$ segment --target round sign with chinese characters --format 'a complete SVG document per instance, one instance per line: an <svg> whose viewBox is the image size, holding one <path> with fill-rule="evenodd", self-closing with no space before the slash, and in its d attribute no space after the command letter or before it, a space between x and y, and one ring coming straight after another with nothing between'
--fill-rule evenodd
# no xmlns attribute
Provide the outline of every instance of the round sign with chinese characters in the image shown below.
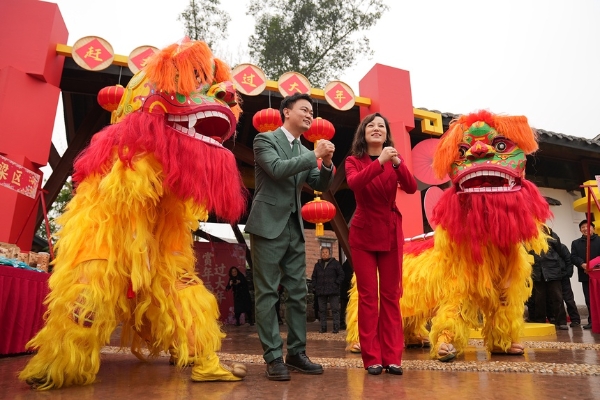
<svg viewBox="0 0 600 400"><path fill-rule="evenodd" d="M237 90L245 95L254 96L258 95L264 91L267 81L264 71L256 65L246 63L238 65L232 70L233 79Z"/></svg>
<svg viewBox="0 0 600 400"><path fill-rule="evenodd" d="M309 80L303 75L297 72L286 72L279 78L278 83L278 87L279 91L284 97L292 95L296 93L305 93L310 94L311 86Z"/></svg>
<svg viewBox="0 0 600 400"><path fill-rule="evenodd" d="M334 108L343 111L349 110L354 106L355 102L355 98L354 93L350 86L343 82L339 81L331 81L324 87L325 98L328 104Z"/></svg>
<svg viewBox="0 0 600 400"><path fill-rule="evenodd" d="M155 47L151 46L140 46L135 49L129 54L128 61L128 66L131 71L135 74L145 66L149 58L159 51L159 49Z"/></svg>
<svg viewBox="0 0 600 400"><path fill-rule="evenodd" d="M114 52L112 46L105 40L99 37L93 36L87 36L76 41L72 48L72 56L74 61L81 67L87 70L94 71L99 71L106 68L112 64L114 57Z"/></svg>

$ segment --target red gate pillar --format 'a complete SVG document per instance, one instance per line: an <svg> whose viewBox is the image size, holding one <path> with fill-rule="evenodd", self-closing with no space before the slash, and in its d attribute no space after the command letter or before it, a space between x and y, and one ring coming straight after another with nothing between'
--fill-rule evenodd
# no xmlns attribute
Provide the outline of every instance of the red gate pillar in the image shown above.
<svg viewBox="0 0 600 400"><path fill-rule="evenodd" d="M414 128L414 117L409 72L380 64L376 64L359 83L360 96L371 98L371 104L368 109L361 108L361 119L370 113L378 112L385 116L389 123L396 149L400 152L409 169L413 170L412 164L411 145L409 132ZM422 207L421 194L419 190L410 196L398 189L396 200L397 205L403 216L403 230L405 237L412 237L423 233Z"/></svg>
<svg viewBox="0 0 600 400"><path fill-rule="evenodd" d="M33 0L1 0L0 10L0 154L42 176L39 168L46 165L48 161L57 106L60 93L59 87L65 57L56 55L56 44L67 42L68 34L64 21L56 4ZM36 204L32 199L0 185L0 242L16 243L21 249L29 250L31 246L37 209L31 211Z"/></svg>

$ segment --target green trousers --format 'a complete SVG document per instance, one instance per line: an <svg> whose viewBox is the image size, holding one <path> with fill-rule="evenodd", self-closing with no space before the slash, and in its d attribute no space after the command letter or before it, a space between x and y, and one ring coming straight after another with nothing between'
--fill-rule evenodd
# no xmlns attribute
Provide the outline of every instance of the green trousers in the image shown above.
<svg viewBox="0 0 600 400"><path fill-rule="evenodd" d="M290 356L306 350L306 299L307 291L306 278L305 245L297 216L293 213L282 233L276 239L268 239L255 235L250 235L256 310L255 318L259 336L264 351L263 356L267 364L282 355L283 341L280 335L275 305L278 300L278 287L280 283L287 291L288 296L285 302L285 319L288 327L287 346L287 352Z"/></svg>

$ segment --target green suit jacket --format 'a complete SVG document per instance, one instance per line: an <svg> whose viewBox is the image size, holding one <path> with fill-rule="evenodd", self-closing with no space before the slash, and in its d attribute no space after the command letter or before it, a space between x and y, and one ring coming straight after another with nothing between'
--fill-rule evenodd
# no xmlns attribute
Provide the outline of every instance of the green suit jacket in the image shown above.
<svg viewBox="0 0 600 400"><path fill-rule="evenodd" d="M285 134L280 128L272 132L258 134L255 138L253 145L255 164L255 191L251 209L244 231L272 240L281 234L293 210L297 209L300 226L304 237L303 224L300 211L301 207L300 198L302 186L306 183L315 190L326 191L333 180L333 172L325 168L318 169L315 153L300 144L300 155L292 158L292 149Z"/></svg>

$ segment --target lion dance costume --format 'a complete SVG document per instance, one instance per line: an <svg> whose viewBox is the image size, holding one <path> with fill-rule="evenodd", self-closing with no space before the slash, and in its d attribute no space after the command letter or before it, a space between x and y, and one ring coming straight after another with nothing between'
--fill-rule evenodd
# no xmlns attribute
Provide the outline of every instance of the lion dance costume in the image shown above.
<svg viewBox="0 0 600 400"><path fill-rule="evenodd" d="M536 136L524 116L503 116L482 111L463 116L454 121L441 139L434 157L433 169L439 177L449 174L452 184L445 192L434 210L433 221L437 226L432 237L424 240L405 243L403 270L404 295L400 301L407 346L417 344L431 344L431 356L441 361L448 361L463 353L468 341L470 328L481 328L487 350L492 353L524 354L524 347L519 342L524 326L524 304L531 294L531 268L529 250L539 253L547 249L546 235L542 231L545 221L552 216L548 204L540 194L536 186L525 179L526 155L538 150ZM347 339L351 350L359 350L355 308L357 294L353 288L347 317L349 329ZM431 326L428 341L425 326L430 320Z"/></svg>
<svg viewBox="0 0 600 400"><path fill-rule="evenodd" d="M39 390L92 383L99 369L101 347L109 342L111 334L118 324L122 324L121 346L131 346L133 352L141 358L140 347L144 341L151 355L170 350L174 364L181 367L193 364L191 371L193 381L233 381L242 379L246 372L245 365L224 366L217 355L223 336L218 320L219 313L216 300L196 275L191 232L211 213L228 222L235 222L245 210L246 195L233 154L222 146L222 142L233 134L240 111L228 66L214 57L205 43L185 40L162 50L150 59L147 66L132 78L113 117L114 123L94 136L90 145L76 160L73 178L77 184L76 193L61 221L54 271L49 282L51 292L46 300L48 306L45 327L27 344L38 351L18 377Z"/></svg>

